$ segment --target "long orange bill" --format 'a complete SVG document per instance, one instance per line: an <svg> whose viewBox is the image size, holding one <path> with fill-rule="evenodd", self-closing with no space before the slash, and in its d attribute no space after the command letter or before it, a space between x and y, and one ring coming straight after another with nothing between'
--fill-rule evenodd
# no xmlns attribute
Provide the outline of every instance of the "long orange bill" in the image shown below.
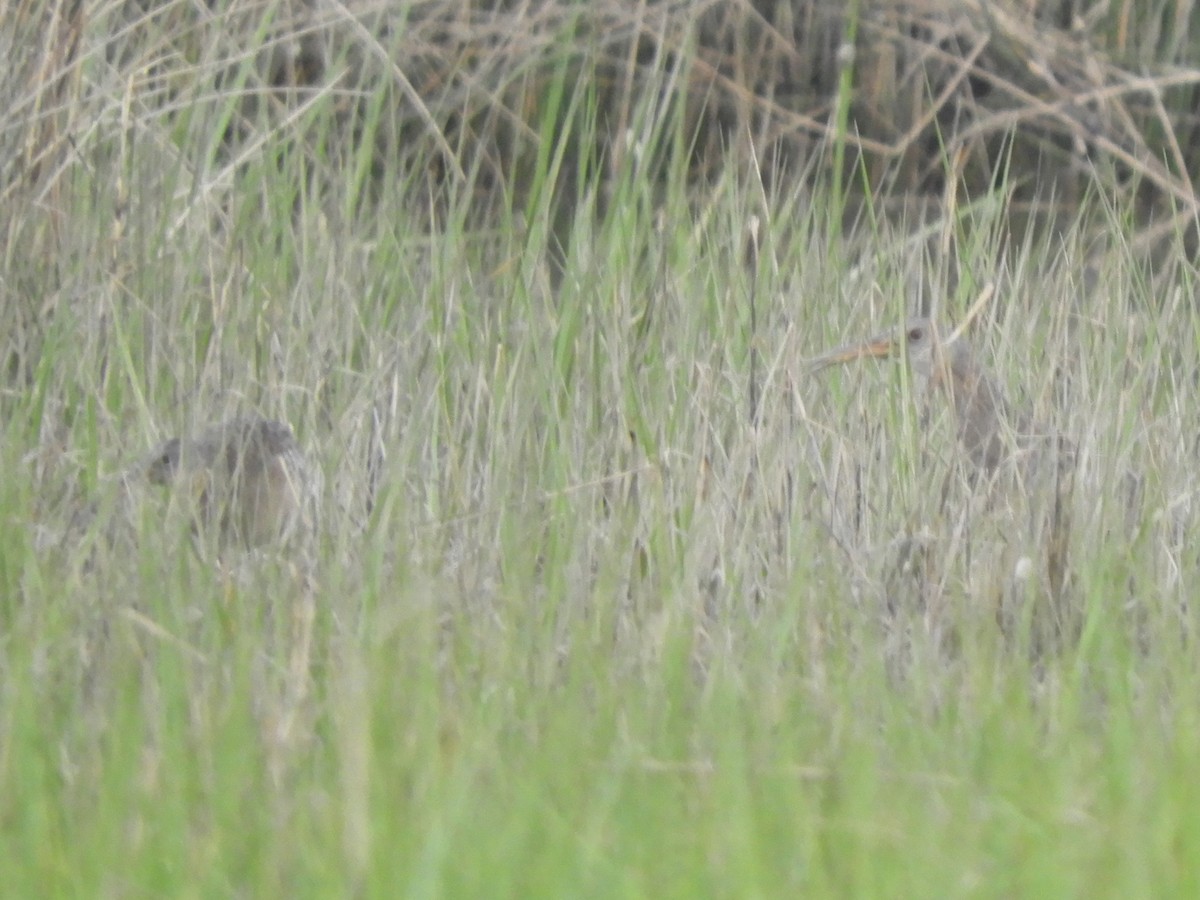
<svg viewBox="0 0 1200 900"><path fill-rule="evenodd" d="M877 336L862 342L846 345L827 352L809 361L808 366L809 371L814 373L834 365L841 364L868 357L884 357L894 353L898 344L893 334Z"/></svg>

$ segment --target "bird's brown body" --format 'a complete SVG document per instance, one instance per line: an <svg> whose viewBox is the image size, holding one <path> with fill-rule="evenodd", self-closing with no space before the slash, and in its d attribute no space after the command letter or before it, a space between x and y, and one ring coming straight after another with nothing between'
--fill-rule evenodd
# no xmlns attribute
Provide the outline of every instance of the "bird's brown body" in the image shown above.
<svg viewBox="0 0 1200 900"><path fill-rule="evenodd" d="M288 535L303 518L306 497L310 493L309 477L302 453L289 425L253 416L235 418L205 430L190 438L172 438L160 446L146 467L147 478L153 483L185 489L196 504L196 525L201 532L215 530L222 541L257 546Z"/></svg>

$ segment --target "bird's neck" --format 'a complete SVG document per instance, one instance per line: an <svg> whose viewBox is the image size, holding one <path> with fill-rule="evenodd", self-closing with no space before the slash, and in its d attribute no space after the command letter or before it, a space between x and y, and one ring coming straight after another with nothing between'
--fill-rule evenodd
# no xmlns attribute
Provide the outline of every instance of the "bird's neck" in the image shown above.
<svg viewBox="0 0 1200 900"><path fill-rule="evenodd" d="M942 379L942 388L950 395L951 401L956 410L961 410L966 406L982 402L994 402L998 399L992 379L977 365L967 353L950 353L943 364L949 371L949 377Z"/></svg>
<svg viewBox="0 0 1200 900"><path fill-rule="evenodd" d="M942 387L949 395L956 419L957 433L960 441L975 464L986 470L994 469L1006 453L1003 438L1003 430L1009 419L1009 409L1003 393L991 376L966 352L952 354L946 361L950 376L943 379ZM1009 422L1010 426L1018 424Z"/></svg>

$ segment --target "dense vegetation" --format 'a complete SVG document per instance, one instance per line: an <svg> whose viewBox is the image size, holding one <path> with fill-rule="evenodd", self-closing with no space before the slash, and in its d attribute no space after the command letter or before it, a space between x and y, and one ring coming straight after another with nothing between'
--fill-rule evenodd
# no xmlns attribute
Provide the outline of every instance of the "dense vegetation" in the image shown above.
<svg viewBox="0 0 1200 900"><path fill-rule="evenodd" d="M1194 896L1200 889L1194 763L1200 751L1197 458L1200 313L1196 308L1198 23L1189 3L889 2L235 2L23 0L3 6L0 145L0 432L0 831L4 893L14 896ZM1078 447L1062 584L1047 577L1050 540L1026 505L971 485L943 405L922 414L903 364L810 374L804 362L827 347L893 325L918 308L954 322L988 284L997 289L970 338L1011 397ZM289 420L322 478L319 526L308 541L250 551L206 547L193 536L186 498L146 484L139 467L157 441L237 411Z"/></svg>

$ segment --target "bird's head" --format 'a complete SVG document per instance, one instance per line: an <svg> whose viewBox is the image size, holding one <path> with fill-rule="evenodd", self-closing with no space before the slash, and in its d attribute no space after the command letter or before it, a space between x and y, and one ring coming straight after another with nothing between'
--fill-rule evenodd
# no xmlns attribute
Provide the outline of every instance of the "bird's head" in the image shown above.
<svg viewBox="0 0 1200 900"><path fill-rule="evenodd" d="M180 438L176 437L162 443L145 465L145 472L148 479L152 484L163 485L171 483L176 476L179 469L182 450L182 443Z"/></svg>
<svg viewBox="0 0 1200 900"><path fill-rule="evenodd" d="M837 364L841 364L868 357L906 357L915 375L931 388L943 384L954 365L956 357L966 352L966 347L958 333L940 331L934 321L927 317L915 317L907 321L903 328L889 331L860 342L852 343L825 353L810 362L810 370L815 372Z"/></svg>

